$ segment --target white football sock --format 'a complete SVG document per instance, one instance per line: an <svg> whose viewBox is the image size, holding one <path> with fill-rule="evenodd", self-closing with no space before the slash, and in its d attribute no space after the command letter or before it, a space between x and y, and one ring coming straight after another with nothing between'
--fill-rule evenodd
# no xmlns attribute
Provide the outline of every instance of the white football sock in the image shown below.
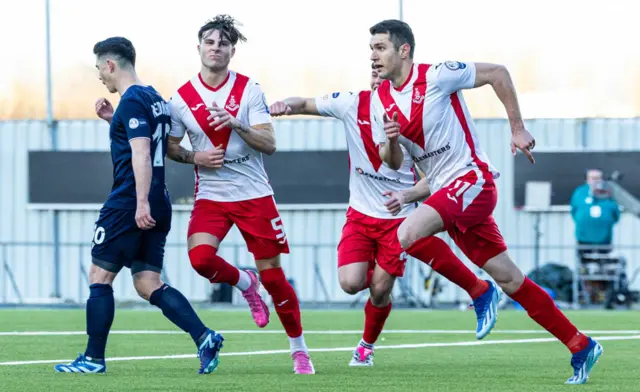
<svg viewBox="0 0 640 392"><path fill-rule="evenodd" d="M246 291L250 287L252 282L250 277L248 273L244 270L239 269L240 276L238 282L235 287L236 287L242 291Z"/></svg>
<svg viewBox="0 0 640 392"><path fill-rule="evenodd" d="M302 352L308 353L308 351L304 337L304 335L303 334L298 337L294 338L289 337L290 343L291 352L292 354L299 351L304 351Z"/></svg>

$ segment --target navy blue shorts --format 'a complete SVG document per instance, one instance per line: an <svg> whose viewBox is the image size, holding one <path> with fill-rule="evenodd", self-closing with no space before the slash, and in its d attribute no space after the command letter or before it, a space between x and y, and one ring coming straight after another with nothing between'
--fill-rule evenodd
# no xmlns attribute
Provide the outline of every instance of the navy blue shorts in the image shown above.
<svg viewBox="0 0 640 392"><path fill-rule="evenodd" d="M117 273L124 267L130 268L132 274L143 271L152 271L160 273L163 267L164 251L167 236L171 226L171 210L157 213L152 212L152 216L156 222L156 226L149 230L143 230L138 228L135 221L135 210L128 210L103 207L95 226L92 242L92 262L99 267L108 271Z"/></svg>

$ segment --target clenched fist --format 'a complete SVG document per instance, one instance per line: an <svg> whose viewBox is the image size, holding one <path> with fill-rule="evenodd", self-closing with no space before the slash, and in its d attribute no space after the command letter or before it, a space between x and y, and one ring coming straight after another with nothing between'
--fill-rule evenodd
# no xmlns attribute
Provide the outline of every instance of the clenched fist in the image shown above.
<svg viewBox="0 0 640 392"><path fill-rule="evenodd" d="M292 111L291 107L284 101L276 101L270 106L269 110L271 115L275 117L280 116L286 115L290 115Z"/></svg>

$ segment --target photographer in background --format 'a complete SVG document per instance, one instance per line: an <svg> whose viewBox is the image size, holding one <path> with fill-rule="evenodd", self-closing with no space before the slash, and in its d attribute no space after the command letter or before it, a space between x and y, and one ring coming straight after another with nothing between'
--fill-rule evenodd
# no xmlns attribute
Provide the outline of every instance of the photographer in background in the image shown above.
<svg viewBox="0 0 640 392"><path fill-rule="evenodd" d="M620 219L620 210L618 204L612 197L611 192L606 188L602 171L597 169L589 169L586 174L586 184L575 189L571 198L571 214L575 224L575 233L579 248L580 259L586 253L610 253L614 226Z"/></svg>

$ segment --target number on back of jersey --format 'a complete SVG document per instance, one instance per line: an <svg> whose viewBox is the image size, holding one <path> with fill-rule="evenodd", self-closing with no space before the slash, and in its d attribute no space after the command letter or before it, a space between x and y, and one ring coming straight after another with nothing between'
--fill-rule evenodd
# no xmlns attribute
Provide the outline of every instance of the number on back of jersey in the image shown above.
<svg viewBox="0 0 640 392"><path fill-rule="evenodd" d="M155 148L153 152L153 167L164 167L164 153L163 155L164 141L167 136L167 132L165 128L166 124L162 123L158 123L155 131L152 136L152 142L155 143Z"/></svg>

